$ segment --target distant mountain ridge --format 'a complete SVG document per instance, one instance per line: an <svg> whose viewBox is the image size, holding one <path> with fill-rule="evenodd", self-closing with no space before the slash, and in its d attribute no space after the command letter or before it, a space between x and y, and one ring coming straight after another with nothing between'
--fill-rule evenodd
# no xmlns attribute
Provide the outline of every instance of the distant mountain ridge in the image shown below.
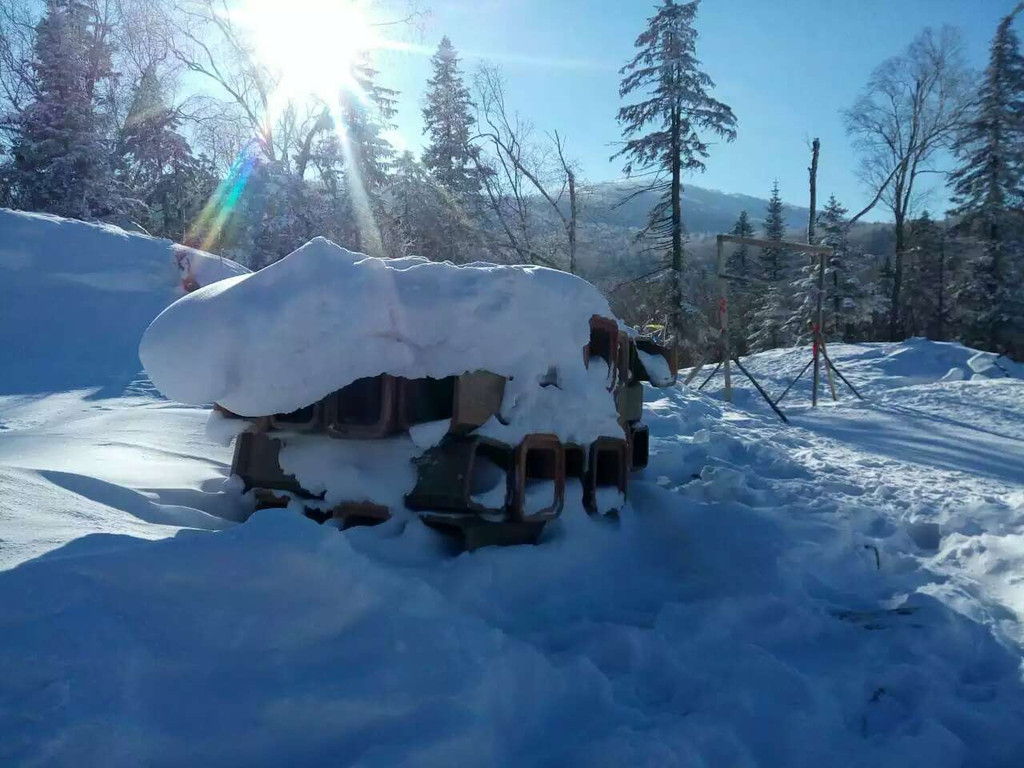
<svg viewBox="0 0 1024 768"><path fill-rule="evenodd" d="M756 230L763 222L768 203L767 199L736 193L727 193L694 185L683 185L682 213L686 231L692 235L724 233L732 229L741 211L746 210ZM582 217L585 221L620 227L641 228L646 224L648 214L659 198L658 192L644 192L625 202L626 198L645 185L629 181L614 181L595 184L586 188ZM786 204L784 210L786 227L790 229L802 229L807 227L808 208Z"/></svg>

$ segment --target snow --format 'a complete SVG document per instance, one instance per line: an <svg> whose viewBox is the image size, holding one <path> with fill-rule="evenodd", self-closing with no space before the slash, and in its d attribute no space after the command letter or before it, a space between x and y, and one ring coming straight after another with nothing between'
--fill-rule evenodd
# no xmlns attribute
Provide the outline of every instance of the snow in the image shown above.
<svg viewBox="0 0 1024 768"><path fill-rule="evenodd" d="M642 350L636 350L641 363L648 374L653 385L657 387L663 387L670 386L673 382L673 377L667 360L662 356L645 352Z"/></svg>
<svg viewBox="0 0 1024 768"><path fill-rule="evenodd" d="M0 762L68 764L317 764L340 759L367 765L665 764L1014 766L1022 749L1024 594L1015 576L1024 564L1024 382L1006 378L940 382L954 356L966 363L974 352L950 345L836 345L830 350L842 370L872 399L809 409L804 391L791 395L789 428L759 406L741 410L682 387L646 391L645 419L651 426L651 466L631 478L629 500L618 518L589 518L583 511L580 483L567 482L565 511L536 545L452 555L447 540L405 515L379 526L340 532L281 509L258 512L244 524L215 532L203 519L142 520L132 496L143 494L160 509L177 505L208 511L227 470L228 453L202 436L206 411L135 397L94 402L75 392L1 403L0 460L6 484L26 501L0 520L5 564L23 563L0 574ZM748 357L770 388L784 383L807 349ZM301 473L306 458L359 469L361 456L286 455L284 462ZM340 498L366 479L339 471ZM103 479L106 485L67 482L65 476ZM371 441L357 443L364 458L375 450ZM396 496L410 476L391 478Z"/></svg>
<svg viewBox="0 0 1024 768"><path fill-rule="evenodd" d="M601 436L622 438L624 433L618 419L613 396L608 390L609 368L604 359L594 358L586 369L580 360L578 368L571 362L559 369L558 386L542 386L536 385L514 388L506 385L505 396L499 415L491 418L473 433L512 445L518 444L526 435L541 433L556 434L563 442L588 445Z"/></svg>
<svg viewBox="0 0 1024 768"><path fill-rule="evenodd" d="M834 347L838 365L876 399L811 410L795 400L788 410L797 427L787 428L768 413L737 410L686 389L648 390L645 417L652 429L651 466L632 478L629 502L616 521L585 516L578 482L567 483L566 510L537 547L486 549L453 557L445 540L409 517L342 533L284 510L260 511L244 524L216 533L138 519L122 496L157 487L158 504L199 507L226 472L227 452L202 436L206 412L139 397L93 402L75 392L3 404L0 458L8 484L25 500L18 519L2 519L3 555L24 565L0 573L0 762L70 764L315 764L345 758L363 764L512 764L1014 765L1024 740L1018 729L1024 703L1020 672L1024 597L1011 575L1024 564L1024 383L1012 379L923 383L910 367L889 374L905 346ZM68 484L54 472L107 479L100 489ZM805 351L795 351L751 365L782 370ZM63 521L69 538L51 537L46 521Z"/></svg>
<svg viewBox="0 0 1024 768"><path fill-rule="evenodd" d="M316 495L326 492L324 500L329 507L344 502L369 501L388 506L394 513L403 509L405 495L413 490L417 475L412 460L423 451L406 435L380 440L337 440L318 435L274 433L275 439L280 439L283 445L279 458L282 469L288 474L294 475L303 488Z"/></svg>
<svg viewBox="0 0 1024 768"><path fill-rule="evenodd" d="M131 234L111 225L90 224L42 214L23 213L0 209L0 284L4 285L0 308L0 396L103 386L102 395L122 393L141 369L137 352L139 340L153 317L183 294L178 256L186 254L201 285L248 271L231 261L143 235Z"/></svg>
<svg viewBox="0 0 1024 768"><path fill-rule="evenodd" d="M838 382L840 400L811 409L807 376L782 403L792 424L783 425L741 376L734 376L736 406L722 402L720 374L702 394L681 386L645 390L644 419L651 431L650 465L630 478L628 501L618 516L586 516L579 481L567 481L564 514L546 528L539 545L455 553L449 541L407 514L372 528L333 529L285 509L249 513L239 488L227 479L231 451L205 437L210 410L162 401L135 369L127 392L97 398L95 388L124 379L121 367L93 368L86 388L57 361L36 369L32 394L0 394L0 765L609 765L1017 767L1024 748L1024 379L978 376L969 364L977 350L913 339L901 344L830 345L829 353L867 401L858 401ZM358 443L361 455L305 455L300 434L282 453L291 469L337 479L337 498L374 479L373 441ZM762 353L743 362L776 395L811 354L803 348ZM126 296L39 273L36 285L72 285L111 316ZM67 323L97 355L122 340ZM66 226L41 223L37 252ZM392 469L387 481L396 495L410 480ZM0 282L0 307L22 286ZM2 241L4 253L27 252L28 244ZM22 375L0 364L0 385ZM29 337L38 330L21 319L14 330Z"/></svg>
<svg viewBox="0 0 1024 768"><path fill-rule="evenodd" d="M560 383L567 392L586 386L581 353L588 340L591 315L611 315L606 301L591 284L565 273L538 267L515 267L474 264L462 266L411 259L388 261L353 253L318 237L278 262L253 274L226 280L187 295L166 310L149 326L139 351L151 380L167 397L190 405L216 402L236 413L252 416L294 411L358 379L384 373L411 378L448 376L483 369L512 378L512 392L530 392L551 366L559 366Z"/></svg>

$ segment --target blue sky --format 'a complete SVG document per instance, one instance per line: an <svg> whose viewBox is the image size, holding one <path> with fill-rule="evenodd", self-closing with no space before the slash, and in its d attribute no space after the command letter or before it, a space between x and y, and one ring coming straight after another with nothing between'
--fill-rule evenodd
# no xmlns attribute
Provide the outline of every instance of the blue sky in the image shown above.
<svg viewBox="0 0 1024 768"><path fill-rule="evenodd" d="M810 137L821 137L819 194L835 193L851 210L861 207L870 199L856 177L856 160L846 137L839 112L852 103L874 67L887 57L901 52L922 27L947 23L961 28L970 64L981 69L985 64L988 45L999 19L1014 8L1015 0L703 0L698 17L698 55L717 86L715 95L735 109L740 131L735 143L713 147L707 173L689 178L693 184L766 197L773 180L778 177L785 201L806 205L806 182ZM461 54L468 74L482 59L501 63L508 83L508 102L532 120L538 129L563 131L588 180L595 181L620 178L621 162L608 162L620 133L614 116L619 105L617 69L632 55L634 41L655 6L654 0L435 0L427 3L431 12L417 41L431 48L447 33ZM378 55L382 83L401 90L399 130L414 150L422 140L419 109L429 68L425 54L385 52ZM943 209L944 196L936 193L931 208Z"/></svg>

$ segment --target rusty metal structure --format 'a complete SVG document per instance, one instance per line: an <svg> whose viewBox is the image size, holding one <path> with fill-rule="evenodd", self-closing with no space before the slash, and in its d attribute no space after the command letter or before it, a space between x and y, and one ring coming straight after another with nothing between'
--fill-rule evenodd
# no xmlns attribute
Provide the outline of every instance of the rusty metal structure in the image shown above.
<svg viewBox="0 0 1024 768"><path fill-rule="evenodd" d="M249 426L237 436L231 470L254 495L257 509L287 506L292 499L309 500L305 515L321 523L332 520L341 528L387 521L393 510L371 501L353 499L324 510L322 500L281 469L279 455L286 433L318 433L327 439L370 440L396 436L421 423L449 420L445 438L414 460L417 476L415 487L405 496L405 506L432 527L460 535L470 550L482 545L536 542L545 524L562 513L568 483L580 483L584 508L592 515L615 515L620 510L607 499L625 500L630 472L647 466L649 430L642 422L643 383L652 381L636 349L664 358L674 383L678 369L675 347L622 331L614 319L594 315L590 322L590 342L584 347L581 363L588 368L597 357L608 363L608 395L614 399L624 437L602 437L590 445L564 444L552 434L530 434L514 446L472 433L501 410L506 378L485 370L441 378L405 379L384 374L355 381L316 402L290 413L248 418ZM217 410L231 418L242 418L217 405Z"/></svg>

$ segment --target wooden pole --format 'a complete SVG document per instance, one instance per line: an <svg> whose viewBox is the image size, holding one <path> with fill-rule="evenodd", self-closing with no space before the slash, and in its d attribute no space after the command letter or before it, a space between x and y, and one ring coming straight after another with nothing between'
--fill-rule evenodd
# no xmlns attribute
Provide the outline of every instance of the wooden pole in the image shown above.
<svg viewBox="0 0 1024 768"><path fill-rule="evenodd" d="M815 316L812 322L813 344L813 354L812 358L813 366L812 406L817 407L818 392L820 375L819 354L819 345L822 338L822 298L824 287L825 254L820 252L818 266L818 279ZM819 139L815 138L812 143L812 161L809 169L809 185L810 199L807 238L808 244L813 244L815 235L816 213L816 180L820 143Z"/></svg>
<svg viewBox="0 0 1024 768"><path fill-rule="evenodd" d="M808 244L813 244L815 235L816 217L816 181L820 144L819 138L815 138L812 143L812 162L809 169L810 197L808 228L807 240Z"/></svg>
<svg viewBox="0 0 1024 768"><path fill-rule="evenodd" d="M787 394L807 370L813 362L813 359L808 361L804 367L790 383L779 397L776 402L780 404Z"/></svg>
<svg viewBox="0 0 1024 768"><path fill-rule="evenodd" d="M728 403L733 403L730 365L731 349L728 327L728 281L725 276L724 249L723 239L720 235L716 240L717 252L717 275L719 291L720 341L725 388L725 398Z"/></svg>
<svg viewBox="0 0 1024 768"><path fill-rule="evenodd" d="M718 362L712 371L698 387L698 391L702 391L722 366L722 362Z"/></svg>
<svg viewBox="0 0 1024 768"><path fill-rule="evenodd" d="M688 386L700 372L703 368L705 364L703 357L697 365L692 368L690 373L687 376L684 382L684 385Z"/></svg>
<svg viewBox="0 0 1024 768"><path fill-rule="evenodd" d="M826 378L828 383L833 401L838 401L831 365L828 362L828 356L826 343L824 334L821 334L820 341L822 355L827 363L823 366L826 374Z"/></svg>
<svg viewBox="0 0 1024 768"><path fill-rule="evenodd" d="M786 416L757 381L740 362L737 356L734 360L739 370L748 378L765 400L784 423L789 423Z"/></svg>
<svg viewBox="0 0 1024 768"><path fill-rule="evenodd" d="M827 363L850 389L857 398L861 400L866 400L843 375L827 355L825 357Z"/></svg>

